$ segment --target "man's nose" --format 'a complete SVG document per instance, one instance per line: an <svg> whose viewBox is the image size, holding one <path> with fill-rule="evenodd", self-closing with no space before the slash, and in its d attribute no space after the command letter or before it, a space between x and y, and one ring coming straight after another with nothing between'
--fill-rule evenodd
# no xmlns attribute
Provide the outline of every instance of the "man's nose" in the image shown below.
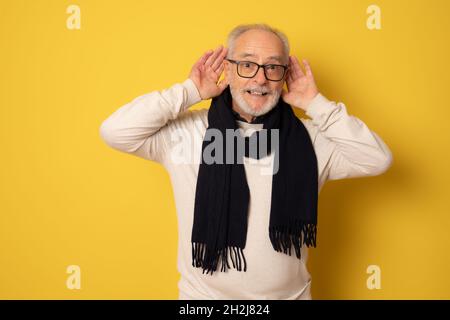
<svg viewBox="0 0 450 320"><path fill-rule="evenodd" d="M259 68L259 69L254 77L254 80L259 84L264 84L267 80L264 73L264 69L263 68Z"/></svg>

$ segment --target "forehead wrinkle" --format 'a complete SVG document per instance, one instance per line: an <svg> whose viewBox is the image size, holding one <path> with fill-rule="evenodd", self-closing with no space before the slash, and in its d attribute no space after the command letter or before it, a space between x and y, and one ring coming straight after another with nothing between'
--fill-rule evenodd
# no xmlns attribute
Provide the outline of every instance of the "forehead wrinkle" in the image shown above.
<svg viewBox="0 0 450 320"><path fill-rule="evenodd" d="M278 61L276 62L282 63L282 59L281 56L275 55L273 56L271 56L267 57L266 61L273 60ZM253 57L257 57L257 55L250 53L245 52L238 55L241 58Z"/></svg>
<svg viewBox="0 0 450 320"><path fill-rule="evenodd" d="M270 56L266 58L266 61L273 60L278 61L276 62L282 63L281 57L279 56ZM250 53L244 53L239 55L240 58L255 57L257 57L258 56Z"/></svg>

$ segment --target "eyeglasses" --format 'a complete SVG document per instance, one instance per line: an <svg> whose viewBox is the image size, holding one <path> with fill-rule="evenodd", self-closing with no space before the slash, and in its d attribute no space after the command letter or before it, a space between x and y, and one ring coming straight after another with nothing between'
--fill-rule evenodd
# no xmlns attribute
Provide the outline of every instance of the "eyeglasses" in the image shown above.
<svg viewBox="0 0 450 320"><path fill-rule="evenodd" d="M237 71L238 75L244 78L253 78L257 73L262 66L266 79L270 81L281 81L283 78L289 66L284 65L272 64L260 65L254 62L248 61L238 61L226 58L225 60L237 64Z"/></svg>

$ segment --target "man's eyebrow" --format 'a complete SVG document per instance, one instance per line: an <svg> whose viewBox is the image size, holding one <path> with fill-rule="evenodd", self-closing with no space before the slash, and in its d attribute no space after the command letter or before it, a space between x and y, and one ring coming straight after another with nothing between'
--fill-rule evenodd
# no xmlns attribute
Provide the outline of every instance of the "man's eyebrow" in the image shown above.
<svg viewBox="0 0 450 320"><path fill-rule="evenodd" d="M280 63L282 63L282 58L283 57L275 55L277 56L270 56L266 59L269 60L275 60ZM255 57L257 56L251 53L243 53L239 55L240 58Z"/></svg>

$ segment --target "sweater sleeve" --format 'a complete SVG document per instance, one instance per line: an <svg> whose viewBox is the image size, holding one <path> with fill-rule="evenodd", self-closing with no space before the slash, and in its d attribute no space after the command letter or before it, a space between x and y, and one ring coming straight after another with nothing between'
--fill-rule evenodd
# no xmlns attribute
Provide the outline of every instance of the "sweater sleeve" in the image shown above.
<svg viewBox="0 0 450 320"><path fill-rule="evenodd" d="M165 157L168 151L167 145L170 138L169 123L177 118L179 114L185 111L191 106L201 101L201 97L193 81L189 78L183 82L175 84L167 89L159 91L153 91L138 97L118 109L102 122L100 128L100 135L107 145L117 150L135 155L143 158L161 163L165 161Z"/></svg>
<svg viewBox="0 0 450 320"><path fill-rule="evenodd" d="M375 132L371 131L365 123L356 117L348 114L346 107L342 102L336 103L328 99L320 93L311 101L307 108L306 113L311 119L304 120L306 127L311 135L318 159L320 169L325 176L323 180L334 180L367 176L375 176L383 173L391 166L393 158L390 150L384 142Z"/></svg>

